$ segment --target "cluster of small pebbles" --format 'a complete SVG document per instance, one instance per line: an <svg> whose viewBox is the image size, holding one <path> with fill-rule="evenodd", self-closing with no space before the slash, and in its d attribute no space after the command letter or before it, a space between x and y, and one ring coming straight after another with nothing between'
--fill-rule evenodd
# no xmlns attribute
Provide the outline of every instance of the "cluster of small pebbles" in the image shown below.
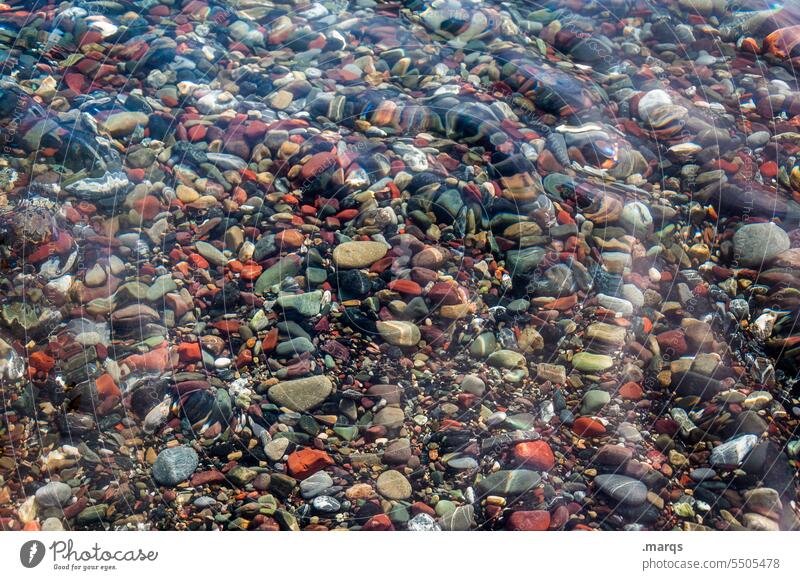
<svg viewBox="0 0 800 580"><path fill-rule="evenodd" d="M83 0L71 2L0 3L0 395L0 529L57 530L685 530L797 530L800 403L796 386L800 339L800 91L793 72L800 63L800 13L795 2L767 10L762 0L565 1L395 0Z"/></svg>

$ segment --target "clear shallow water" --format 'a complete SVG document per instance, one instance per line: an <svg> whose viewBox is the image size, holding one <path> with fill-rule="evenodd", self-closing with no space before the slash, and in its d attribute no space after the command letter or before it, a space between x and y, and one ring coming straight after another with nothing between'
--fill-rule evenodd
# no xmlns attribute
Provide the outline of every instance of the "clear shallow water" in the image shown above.
<svg viewBox="0 0 800 580"><path fill-rule="evenodd" d="M793 390L797 293L797 87L792 71L800 34L794 8L723 2L570 4L370 3L269 4L75 2L63 8L23 2L0 11L4 55L2 89L3 287L3 527L10 529L242 529L794 529L797 403Z"/></svg>

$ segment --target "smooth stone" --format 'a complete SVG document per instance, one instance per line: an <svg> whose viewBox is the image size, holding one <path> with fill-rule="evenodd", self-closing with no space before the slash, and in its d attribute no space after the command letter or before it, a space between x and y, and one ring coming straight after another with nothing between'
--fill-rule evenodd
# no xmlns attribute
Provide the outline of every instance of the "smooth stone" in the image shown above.
<svg viewBox="0 0 800 580"><path fill-rule="evenodd" d="M152 472L154 480L161 485L170 486L174 486L188 479L196 469L199 463L199 458L195 450L187 446L179 446L162 450L158 455L155 462L152 467Z"/></svg>
<svg viewBox="0 0 800 580"><path fill-rule="evenodd" d="M475 375L466 375L463 379L460 385L463 391L477 396L482 396L486 390L486 386L483 380L479 377Z"/></svg>
<svg viewBox="0 0 800 580"><path fill-rule="evenodd" d="M305 499L311 499L323 493L334 485L333 479L331 477L326 471L318 471L307 478L300 483L300 490L301 496Z"/></svg>
<svg viewBox="0 0 800 580"><path fill-rule="evenodd" d="M634 234L640 236L647 233L653 225L653 218L649 209L643 202L632 202L627 204L623 208L620 220L627 230Z"/></svg>
<svg viewBox="0 0 800 580"><path fill-rule="evenodd" d="M400 428L405 420L405 414L401 408L388 406L380 410L374 417L373 422L376 425L383 426L392 429Z"/></svg>
<svg viewBox="0 0 800 580"><path fill-rule="evenodd" d="M757 131L747 136L747 143L751 148L755 148L760 147L764 145L768 142L772 135L767 131Z"/></svg>
<svg viewBox="0 0 800 580"><path fill-rule="evenodd" d="M408 499L411 495L413 490L411 484L403 474L395 470L389 470L381 473L376 482L377 491L383 496L391 500L403 500Z"/></svg>
<svg viewBox="0 0 800 580"><path fill-rule="evenodd" d="M359 269L352 269L337 271L336 280L341 294L347 298L363 298L369 295L371 287L371 282L369 277Z"/></svg>
<svg viewBox="0 0 800 580"><path fill-rule="evenodd" d="M689 472L689 477L693 480L698 482L702 481L716 477L716 471L710 468L701 467L693 469Z"/></svg>
<svg viewBox="0 0 800 580"><path fill-rule="evenodd" d="M506 255L506 267L512 277L516 277L526 279L533 276L538 266L544 259L547 252L544 248L538 247L529 247L524 249L508 251Z"/></svg>
<svg viewBox="0 0 800 580"><path fill-rule="evenodd" d="M226 475L233 483L240 487L243 487L253 480L258 475L256 471L241 465L238 465L229 471Z"/></svg>
<svg viewBox="0 0 800 580"><path fill-rule="evenodd" d="M614 474L603 474L595 477L594 481L599 489L609 496L622 504L635 506L640 505L646 501L648 492L647 487L641 482L630 477Z"/></svg>
<svg viewBox="0 0 800 580"><path fill-rule="evenodd" d="M149 119L148 115L138 112L121 112L110 115L105 121L103 125L108 133L115 137L127 136L134 132L138 126L147 126Z"/></svg>
<svg viewBox="0 0 800 580"><path fill-rule="evenodd" d="M292 310L305 317L314 317L320 313L322 299L323 295L322 291L307 292L302 294L283 294L276 299L276 305L285 310Z"/></svg>
<svg viewBox="0 0 800 580"><path fill-rule="evenodd" d="M625 316L629 316L633 314L633 306L631 302L626 299L607 295L599 292L596 296L597 301L600 306Z"/></svg>
<svg viewBox="0 0 800 580"><path fill-rule="evenodd" d="M218 266L222 266L226 264L227 260L221 251L209 243L202 241L197 241L195 244L198 252L211 263Z"/></svg>
<svg viewBox="0 0 800 580"><path fill-rule="evenodd" d="M324 402L333 389L333 384L327 376L318 375L299 379L284 381L270 387L268 393L269 399L281 406L286 407L294 411L302 412L313 408Z"/></svg>
<svg viewBox="0 0 800 580"><path fill-rule="evenodd" d="M496 350L497 345L495 335L490 332L486 332L479 335L470 345L469 350L471 355L480 358L484 358Z"/></svg>
<svg viewBox="0 0 800 580"><path fill-rule="evenodd" d="M302 260L295 254L291 254L281 259L261 274L254 285L254 293L259 294L263 294L270 288L288 277L297 275L302 269Z"/></svg>
<svg viewBox="0 0 800 580"><path fill-rule="evenodd" d="M607 405L611 400L610 392L594 389L586 392L583 397L581 405L580 412L583 415L592 415Z"/></svg>
<svg viewBox="0 0 800 580"><path fill-rule="evenodd" d="M311 505L317 511L324 513L337 513L341 508L341 503L336 498L325 495L321 495L314 498Z"/></svg>
<svg viewBox="0 0 800 580"><path fill-rule="evenodd" d="M291 442L286 438L281 437L268 442L264 447L265 455L272 461L276 462L282 460L286 453L287 449Z"/></svg>
<svg viewBox="0 0 800 580"><path fill-rule="evenodd" d="M521 367L525 367L526 363L526 359L524 355L515 351L503 349L502 350L498 350L490 354L487 359L487 362L490 366L509 369Z"/></svg>
<svg viewBox="0 0 800 580"><path fill-rule="evenodd" d="M442 517L442 529L446 531L467 531L471 529L476 525L475 518L475 511L473 506L470 504L456 507L456 509Z"/></svg>
<svg viewBox="0 0 800 580"><path fill-rule="evenodd" d="M410 531L441 531L441 528L433 517L426 513L422 512L414 516L408 521L407 528Z"/></svg>
<svg viewBox="0 0 800 580"><path fill-rule="evenodd" d="M532 430L535 424L536 418L535 416L529 413L520 413L506 417L505 422L506 426L512 429L525 431Z"/></svg>
<svg viewBox="0 0 800 580"><path fill-rule="evenodd" d="M354 268L363 268L369 266L384 257L388 251L388 247L384 244L380 242L370 241L353 241L342 243L336 247L333 252L333 260L336 266L343 269Z"/></svg>
<svg viewBox="0 0 800 580"><path fill-rule="evenodd" d="M36 501L39 506L44 508L53 507L61 507L66 505L72 497L72 491L69 485L59 481L52 481L37 490L35 494Z"/></svg>
<svg viewBox="0 0 800 580"><path fill-rule="evenodd" d="M517 496L534 488L541 482L541 476L538 472L522 469L515 470L504 470L498 471L489 475L477 483L477 489L483 495Z"/></svg>
<svg viewBox="0 0 800 580"><path fill-rule="evenodd" d="M773 222L747 224L740 227L733 236L734 252L734 261L745 267L760 268L769 264L782 252L790 248L791 244L788 234L781 228Z"/></svg>
<svg viewBox="0 0 800 580"><path fill-rule="evenodd" d="M390 442L387 446L383 454L383 461L388 464L405 464L411 459L412 453L410 441L406 437Z"/></svg>
<svg viewBox="0 0 800 580"><path fill-rule="evenodd" d="M421 337L420 331L416 324L406 321L378 321L376 325L379 333L386 342L395 346L406 347L414 346L420 341Z"/></svg>
<svg viewBox="0 0 800 580"><path fill-rule="evenodd" d="M298 337L279 343L277 346L275 351L278 356L295 356L310 352L315 352L316 348L311 341L304 337Z"/></svg>
<svg viewBox="0 0 800 580"><path fill-rule="evenodd" d="M573 367L578 370L584 372L595 372L604 371L612 367L614 363L612 357L607 355L603 355L585 352L580 352L575 354L572 360Z"/></svg>
<svg viewBox="0 0 800 580"><path fill-rule="evenodd" d="M87 271L84 278L86 286L91 287L97 287L102 285L107 280L107 274L105 269L99 264L96 264Z"/></svg>

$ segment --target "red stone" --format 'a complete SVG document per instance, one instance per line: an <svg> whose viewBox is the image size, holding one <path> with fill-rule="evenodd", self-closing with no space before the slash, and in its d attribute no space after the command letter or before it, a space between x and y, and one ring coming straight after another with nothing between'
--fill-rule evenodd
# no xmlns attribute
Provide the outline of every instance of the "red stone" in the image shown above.
<svg viewBox="0 0 800 580"><path fill-rule="evenodd" d="M459 287L453 284L445 282L435 283L426 296L435 304L438 305L456 305L464 303L464 297L460 291Z"/></svg>
<svg viewBox="0 0 800 580"><path fill-rule="evenodd" d="M314 179L322 173L330 169L338 166L338 162L336 156L333 152L327 151L329 152L321 152L312 156L302 168L300 175L301 179L305 181Z"/></svg>
<svg viewBox="0 0 800 580"><path fill-rule="evenodd" d="M594 419L587 417L581 417L576 419L572 428L573 432L580 436L596 437L605 434L606 430L602 423Z"/></svg>
<svg viewBox="0 0 800 580"><path fill-rule="evenodd" d="M131 371L140 371L163 372L166 368L169 362L169 352L165 345L148 353L142 354L135 354L124 359L123 364L128 367Z"/></svg>
<svg viewBox="0 0 800 580"><path fill-rule="evenodd" d="M44 373L48 373L52 369L55 364L55 360L44 352L42 351L37 351L32 354L29 359L31 366Z"/></svg>
<svg viewBox="0 0 800 580"><path fill-rule="evenodd" d="M258 264L254 263L243 266L240 272L240 276L243 280L250 281L256 280L259 277L263 270L262 266Z"/></svg>
<svg viewBox="0 0 800 580"><path fill-rule="evenodd" d="M526 467L539 470L549 470L553 468L555 464L555 458L552 450L549 444L544 441L530 441L517 443L514 448L513 453L515 460Z"/></svg>
<svg viewBox="0 0 800 580"><path fill-rule="evenodd" d="M162 211L162 207L160 201L153 196L148 195L143 198L136 201L133 204L134 209L146 220L151 220Z"/></svg>
<svg viewBox="0 0 800 580"><path fill-rule="evenodd" d="M375 516L374 516L367 521L362 528L363 531L393 531L394 527L389 518L386 514L380 514Z"/></svg>
<svg viewBox="0 0 800 580"><path fill-rule="evenodd" d="M245 139L251 143L260 141L266 134L268 130L268 125L262 121L258 120L254 120L249 123L245 129L244 134Z"/></svg>
<svg viewBox="0 0 800 580"><path fill-rule="evenodd" d="M294 477L300 479L304 479L326 467L334 464L333 459L326 453L322 451L313 449L302 449L289 455L287 463L289 473Z"/></svg>
<svg viewBox="0 0 800 580"><path fill-rule="evenodd" d="M776 176L778 172L778 165L773 161L769 161L762 164L760 168L761 175L767 178L772 178Z"/></svg>
<svg viewBox="0 0 800 580"><path fill-rule="evenodd" d="M669 355L669 359L673 359L677 356L682 356L687 353L688 349L684 333L680 330L676 329L663 332L657 335L656 339L663 353Z"/></svg>
<svg viewBox="0 0 800 580"><path fill-rule="evenodd" d="M622 398L637 401L643 398L643 390L637 383L633 382L629 382L620 387L619 394Z"/></svg>
<svg viewBox="0 0 800 580"><path fill-rule="evenodd" d="M196 342L185 342L178 345L177 349L181 362L196 362L202 360L202 356L200 344Z"/></svg>
<svg viewBox="0 0 800 580"><path fill-rule="evenodd" d="M519 511L512 513L507 522L506 529L516 531L544 531L549 528L551 519L548 511L542 510L533 510L531 511Z"/></svg>
<svg viewBox="0 0 800 580"><path fill-rule="evenodd" d="M422 289L419 284L411 280L405 279L401 279L399 280L394 280L387 285L390 290L411 296L420 296L422 292Z"/></svg>
<svg viewBox="0 0 800 580"><path fill-rule="evenodd" d="M111 376L107 372L95 380L95 386L98 394L101 399L105 399L111 397L117 397L121 396L121 392Z"/></svg>
<svg viewBox="0 0 800 580"><path fill-rule="evenodd" d="M190 141L195 142L201 141L205 138L207 131L206 126L202 125L194 125L187 130L187 135Z"/></svg>
<svg viewBox="0 0 800 580"><path fill-rule="evenodd" d="M276 234L275 239L279 247L298 248L303 245L304 238L303 234L299 230L293 229L287 229Z"/></svg>

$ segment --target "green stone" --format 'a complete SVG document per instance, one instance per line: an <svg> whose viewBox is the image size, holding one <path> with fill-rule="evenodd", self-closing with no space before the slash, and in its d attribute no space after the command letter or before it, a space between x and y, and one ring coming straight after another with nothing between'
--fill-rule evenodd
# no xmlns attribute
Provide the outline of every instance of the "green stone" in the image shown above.
<svg viewBox="0 0 800 580"><path fill-rule="evenodd" d="M607 370L613 366L613 360L611 356L585 352L581 352L574 355L572 362L573 366L576 370L587 372L594 372Z"/></svg>
<svg viewBox="0 0 800 580"><path fill-rule="evenodd" d="M343 439L347 441L351 441L357 436L358 432L358 428L354 426L333 426L333 431L337 434Z"/></svg>
<svg viewBox="0 0 800 580"><path fill-rule="evenodd" d="M227 477L234 483L239 486L244 486L254 479L257 474L255 471L244 466L236 466L227 473Z"/></svg>
<svg viewBox="0 0 800 580"><path fill-rule="evenodd" d="M483 479L477 484L477 489L482 495L517 496L530 490L536 487L541 480L540 474L534 471L522 469L515 470L504 470L493 473Z"/></svg>
<svg viewBox="0 0 800 580"><path fill-rule="evenodd" d="M284 278L297 275L302 269L302 259L296 254L289 254L280 260L261 274L254 285L254 294L263 294L271 287L281 282Z"/></svg>
<svg viewBox="0 0 800 580"><path fill-rule="evenodd" d="M455 511L457 506L454 502L447 500L441 500L436 504L435 509L436 513L439 517L443 517Z"/></svg>
<svg viewBox="0 0 800 580"><path fill-rule="evenodd" d="M302 294L285 294L278 297L275 305L284 310L291 310L305 317L314 317L320 313L321 304L323 293L319 290Z"/></svg>
<svg viewBox="0 0 800 580"><path fill-rule="evenodd" d="M511 369L514 368L524 367L526 363L525 356L515 351L502 349L491 353L487 359L488 364L495 367Z"/></svg>
<svg viewBox="0 0 800 580"><path fill-rule="evenodd" d="M494 334L490 332L485 332L477 337L472 343L469 348L470 354L476 357L485 358L496 349L496 340Z"/></svg>
<svg viewBox="0 0 800 580"><path fill-rule="evenodd" d="M508 428L518 430L533 430L536 418L536 417L529 413L520 413L507 417L504 423Z"/></svg>
<svg viewBox="0 0 800 580"><path fill-rule="evenodd" d="M591 415L597 412L610 402L611 398L610 394L608 392L600 390L590 390L585 393L581 404L580 413L583 415Z"/></svg>

